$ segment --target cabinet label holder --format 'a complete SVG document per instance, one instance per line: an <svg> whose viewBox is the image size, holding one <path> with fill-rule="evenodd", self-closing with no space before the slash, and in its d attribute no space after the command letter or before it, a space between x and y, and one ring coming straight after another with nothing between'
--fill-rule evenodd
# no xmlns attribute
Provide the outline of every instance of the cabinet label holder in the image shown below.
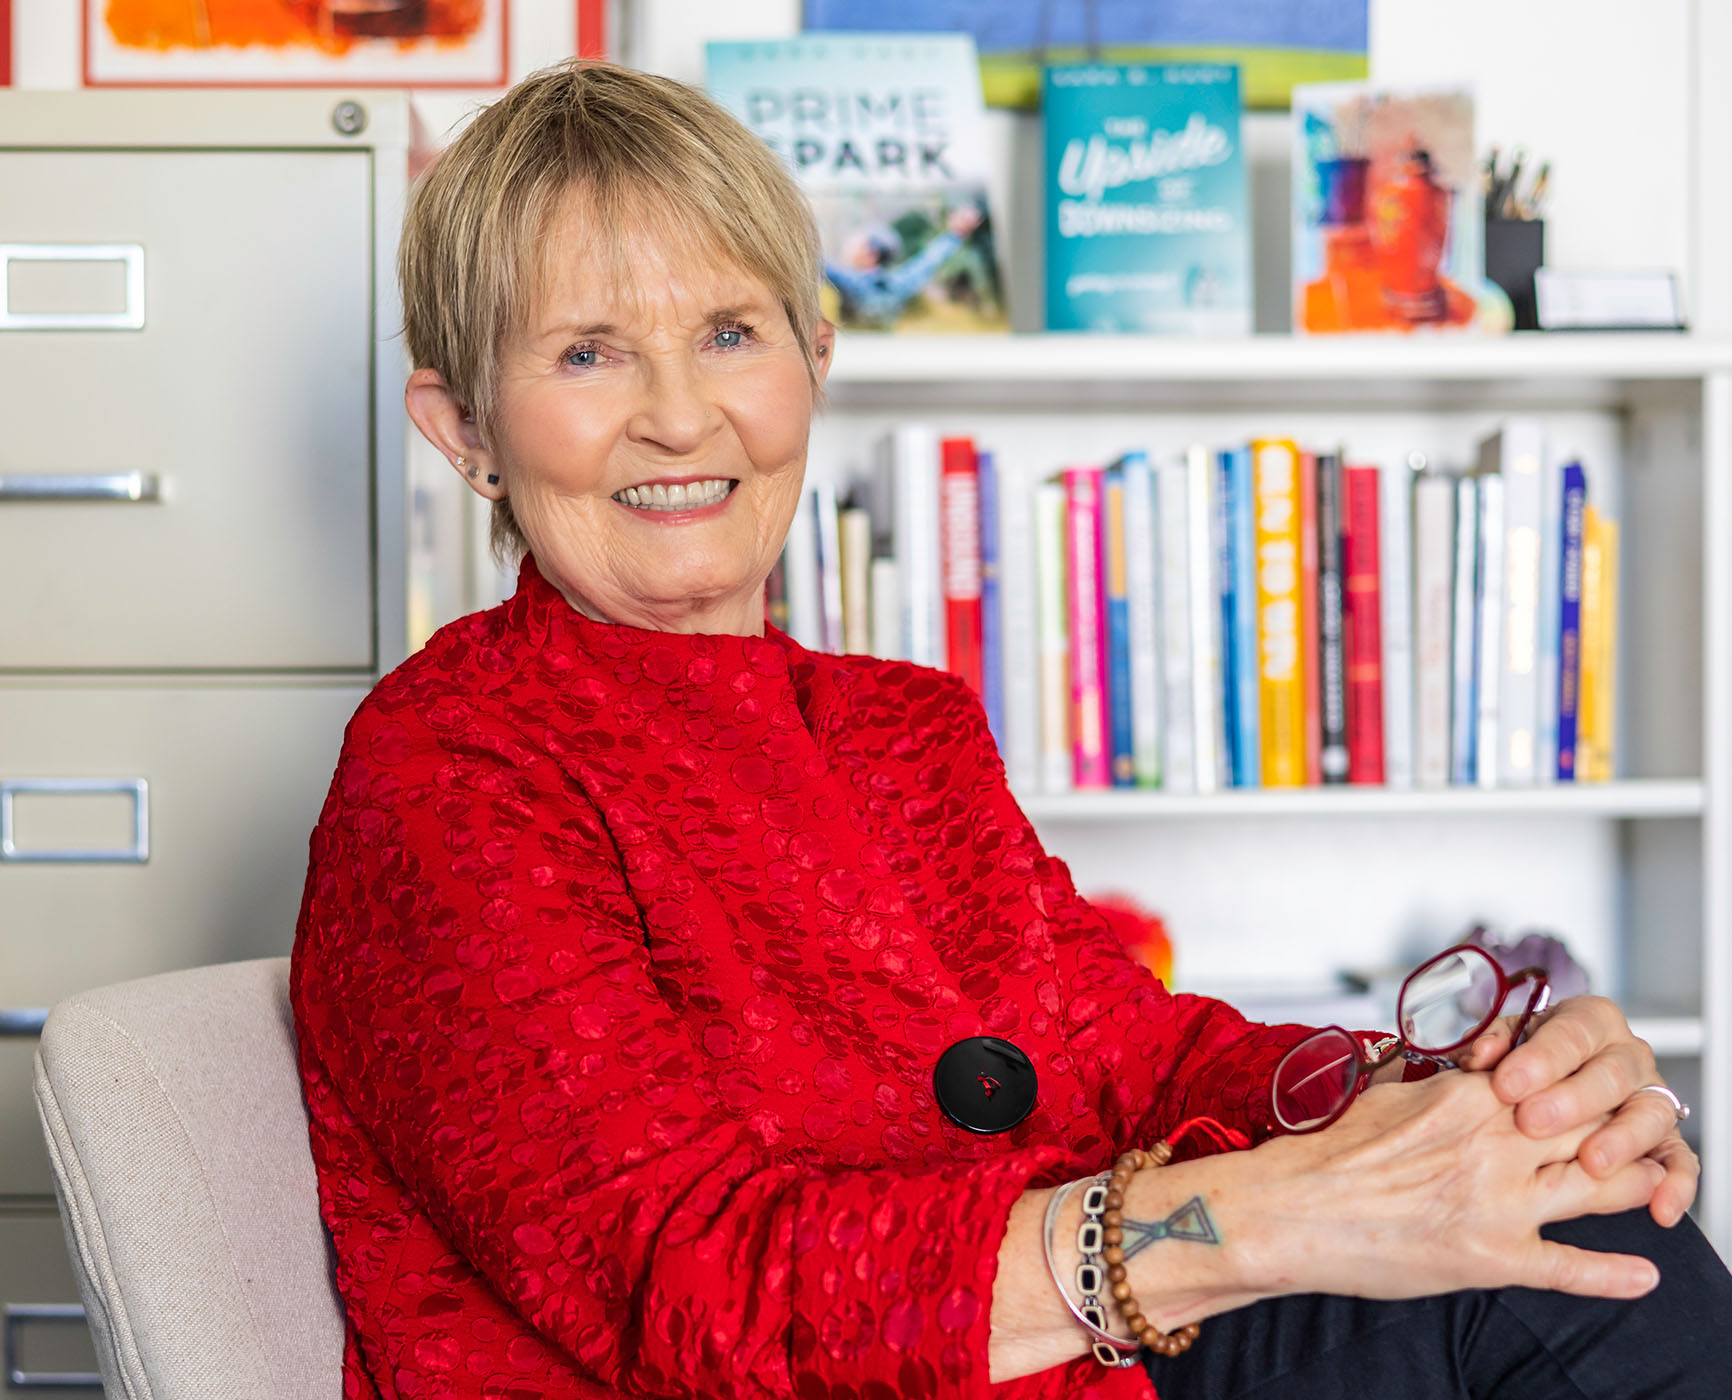
<svg viewBox="0 0 1732 1400"><path fill-rule="evenodd" d="M145 323L144 294L144 250L141 244L34 244L0 243L0 330L143 330ZM11 264L15 262L119 262L125 266L125 303L120 311L14 311L10 304Z"/></svg>
<svg viewBox="0 0 1732 1400"><path fill-rule="evenodd" d="M4 1308L4 1371L9 1387L78 1388L101 1389L102 1375L91 1372L38 1372L25 1370L20 1353L19 1334L24 1323L41 1321L82 1323L86 1321L85 1309L81 1305L57 1304L7 1303Z"/></svg>
<svg viewBox="0 0 1732 1400"><path fill-rule="evenodd" d="M149 821L148 782L144 779L115 779L58 778L54 779L0 779L0 863L143 864L149 860ZM16 837L15 798L22 793L73 794L122 794L133 799L133 845L112 849L28 849L19 847Z"/></svg>

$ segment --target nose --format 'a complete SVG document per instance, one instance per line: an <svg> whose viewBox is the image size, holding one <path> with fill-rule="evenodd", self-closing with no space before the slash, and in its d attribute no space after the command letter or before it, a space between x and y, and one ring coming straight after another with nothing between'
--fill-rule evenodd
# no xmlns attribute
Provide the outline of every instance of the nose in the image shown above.
<svg viewBox="0 0 1732 1400"><path fill-rule="evenodd" d="M632 440L675 457L689 456L698 450L720 422L721 414L710 398L700 373L691 365L664 362L656 365L645 378L642 397L627 426Z"/></svg>

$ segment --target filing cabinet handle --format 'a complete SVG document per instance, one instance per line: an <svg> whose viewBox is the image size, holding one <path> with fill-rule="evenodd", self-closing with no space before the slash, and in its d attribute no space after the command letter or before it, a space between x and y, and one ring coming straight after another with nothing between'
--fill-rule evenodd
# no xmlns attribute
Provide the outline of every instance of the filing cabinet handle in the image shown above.
<svg viewBox="0 0 1732 1400"><path fill-rule="evenodd" d="M155 502L161 499L160 478L156 475L135 471L108 475L17 474L0 475L0 503L13 502Z"/></svg>
<svg viewBox="0 0 1732 1400"><path fill-rule="evenodd" d="M0 780L0 863L147 863L149 856L149 819L148 784L145 779L18 779ZM45 793L62 794L99 793L131 795L134 805L133 842L131 847L106 850L51 849L29 850L18 848L15 835L14 799L19 793Z"/></svg>
<svg viewBox="0 0 1732 1400"><path fill-rule="evenodd" d="M22 1324L28 1321L86 1321L85 1309L80 1305L7 1303L4 1309L4 1371L10 1386L19 1387L29 1386L63 1388L102 1388L102 1379L99 1373L83 1372L34 1372L23 1370L19 1353L18 1334Z"/></svg>
<svg viewBox="0 0 1732 1400"><path fill-rule="evenodd" d="M0 1037L26 1037L40 1035L48 1013L48 1008L27 1007L0 1008Z"/></svg>
<svg viewBox="0 0 1732 1400"><path fill-rule="evenodd" d="M145 280L143 245L15 244L0 243L0 330L84 330L143 329L145 322L144 300ZM120 262L125 265L126 295L124 308L117 312L14 312L9 305L10 263L31 261L66 262Z"/></svg>

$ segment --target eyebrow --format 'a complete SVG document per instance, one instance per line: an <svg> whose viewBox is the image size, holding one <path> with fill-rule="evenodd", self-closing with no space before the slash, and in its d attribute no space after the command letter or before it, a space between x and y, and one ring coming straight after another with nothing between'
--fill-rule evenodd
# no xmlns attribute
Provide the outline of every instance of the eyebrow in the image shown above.
<svg viewBox="0 0 1732 1400"><path fill-rule="evenodd" d="M569 337L576 339L619 334L619 327L611 323L590 323L586 324L563 324L552 326L542 333L544 339ZM705 323L713 326L723 322L747 319L765 314L763 307L744 304L737 304L717 308L706 313Z"/></svg>

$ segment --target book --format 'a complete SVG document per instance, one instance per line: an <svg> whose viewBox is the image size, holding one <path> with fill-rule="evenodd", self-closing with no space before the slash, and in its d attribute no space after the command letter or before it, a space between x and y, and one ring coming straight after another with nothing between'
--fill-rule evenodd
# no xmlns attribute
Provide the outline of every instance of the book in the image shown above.
<svg viewBox="0 0 1732 1400"><path fill-rule="evenodd" d="M1160 781L1163 716L1160 669L1159 606L1157 582L1158 547L1155 520L1154 475L1146 453L1138 451L1126 454L1120 464L1123 480L1127 610L1129 636L1133 766L1138 786L1157 787Z"/></svg>
<svg viewBox="0 0 1732 1400"><path fill-rule="evenodd" d="M1563 521L1563 462L1548 450L1541 466L1541 511L1539 577L1536 610L1536 691L1535 782L1548 785L1557 781L1558 718L1561 610L1560 592Z"/></svg>
<svg viewBox="0 0 1732 1400"><path fill-rule="evenodd" d="M1317 455L1318 611L1320 679L1319 684L1321 751L1320 781L1326 784L1347 782L1349 767L1347 739L1347 697L1344 643L1344 577L1341 552L1343 514L1341 500L1341 459L1335 452Z"/></svg>
<svg viewBox="0 0 1732 1400"><path fill-rule="evenodd" d="M1300 609L1304 684L1306 773L1309 782L1319 782L1322 769L1322 722L1320 689L1321 679L1319 625L1319 562L1317 516L1317 458L1315 453L1306 451L1300 454Z"/></svg>
<svg viewBox="0 0 1732 1400"><path fill-rule="evenodd" d="M706 85L712 96L781 155L808 195L822 243L825 317L846 328L927 332L1008 330L987 188L990 165L987 129L973 39L964 34L905 34L867 44L825 34L766 41L710 41L706 50Z"/></svg>
<svg viewBox="0 0 1732 1400"><path fill-rule="evenodd" d="M1559 654L1557 688L1557 737L1555 776L1560 783L1577 780L1577 750L1581 668L1581 622L1583 555L1585 536L1586 486L1585 471L1578 461L1563 466L1560 479L1561 519L1559 562Z"/></svg>
<svg viewBox="0 0 1732 1400"><path fill-rule="evenodd" d="M1616 770L1617 656L1619 620L1620 533L1618 520L1603 515L1599 521L1600 549L1600 623L1598 641L1598 670L1595 695L1593 767L1589 774L1589 781L1610 782Z"/></svg>
<svg viewBox="0 0 1732 1400"><path fill-rule="evenodd" d="M838 519L842 620L842 651L849 654L871 654L871 609L870 586L871 554L871 520L869 511L855 506L840 510Z"/></svg>
<svg viewBox="0 0 1732 1400"><path fill-rule="evenodd" d="M1070 640L1071 739L1073 759L1072 783L1077 790L1110 786L1110 716L1108 711L1105 612L1101 549L1101 471L1092 467L1072 467L1061 473L1067 497L1066 548L1068 621Z"/></svg>
<svg viewBox="0 0 1732 1400"><path fill-rule="evenodd" d="M820 569L816 494L810 489L801 491L783 550L788 625L786 633L804 648L823 651L825 643Z"/></svg>
<svg viewBox="0 0 1732 1400"><path fill-rule="evenodd" d="M1156 470L1157 527L1159 538L1159 581L1162 691L1164 702L1163 788L1182 793L1197 791L1193 705L1189 546L1189 467L1183 459L1162 463Z"/></svg>
<svg viewBox="0 0 1732 1400"><path fill-rule="evenodd" d="M1412 789L1415 777L1412 535L1413 471L1407 459L1384 466L1380 488L1380 573L1382 597L1384 771L1386 784L1394 790Z"/></svg>
<svg viewBox="0 0 1732 1400"><path fill-rule="evenodd" d="M947 666L979 695L984 693L981 647L982 618L980 538L979 481L974 443L967 437L946 437L940 441L940 535Z"/></svg>
<svg viewBox="0 0 1732 1400"><path fill-rule="evenodd" d="M1535 419L1513 418L1481 445L1481 470L1496 470L1503 481L1503 585L1498 714L1499 750L1497 760L1498 783L1504 786L1530 786L1535 779L1538 720L1538 665L1539 585L1541 564L1543 429Z"/></svg>
<svg viewBox="0 0 1732 1400"><path fill-rule="evenodd" d="M1604 534L1602 513L1590 504L1584 508L1579 639L1580 657L1575 766L1577 782L1598 782L1602 764L1598 748L1602 739L1597 726L1602 713L1599 695L1602 677L1605 590L1603 586L1604 564Z"/></svg>
<svg viewBox="0 0 1732 1400"><path fill-rule="evenodd" d="M1129 617L1123 469L1114 465L1101 478L1103 578L1106 622L1108 701L1110 723L1109 764L1113 787L1136 786L1134 755Z"/></svg>
<svg viewBox="0 0 1732 1400"><path fill-rule="evenodd" d="M1475 689L1477 698L1475 781L1481 788L1496 788L1502 779L1501 684L1504 611L1505 483L1500 474L1479 476L1479 525L1475 609L1477 631Z"/></svg>
<svg viewBox="0 0 1732 1400"><path fill-rule="evenodd" d="M1068 505L1066 489L1061 483L1043 482L1035 487L1033 506L1040 674L1039 694L1041 791L1051 794L1067 793L1072 789L1070 654L1067 590L1066 542Z"/></svg>
<svg viewBox="0 0 1732 1400"><path fill-rule="evenodd" d="M1220 769L1223 786L1239 786L1237 775L1243 769L1236 699L1235 573L1231 525L1232 491L1230 452L1212 453L1211 569L1216 602L1220 692L1216 702L1222 715Z"/></svg>
<svg viewBox="0 0 1732 1400"><path fill-rule="evenodd" d="M871 654L884 659L907 659L902 649L904 633L900 570L895 558L879 556L870 561L869 576Z"/></svg>
<svg viewBox="0 0 1732 1400"><path fill-rule="evenodd" d="M765 619L768 624L789 635L790 622L787 595L786 570L786 543L778 556L766 580L765 599Z"/></svg>
<svg viewBox="0 0 1732 1400"><path fill-rule="evenodd" d="M1474 604L1478 595L1480 482L1472 476L1463 476L1456 481L1454 587L1452 614L1450 781L1459 785L1472 784L1476 780L1478 699L1477 690L1479 632Z"/></svg>
<svg viewBox="0 0 1732 1400"><path fill-rule="evenodd" d="M1033 497L1022 482L1000 471L993 463L998 525L998 557L1013 566L998 569L1001 627L1004 737L1000 742L1010 784L1017 791L1031 793L1040 790L1040 649L1036 600L1038 563L1032 513Z"/></svg>
<svg viewBox="0 0 1732 1400"><path fill-rule="evenodd" d="M1382 610L1380 546L1380 469L1375 466L1343 466L1341 474L1342 507L1343 641L1347 703L1348 782L1363 785L1382 785L1385 778Z"/></svg>
<svg viewBox="0 0 1732 1400"><path fill-rule="evenodd" d="M1046 67L1043 92L1043 125L1046 192L1046 323L1049 330L1231 336L1250 334L1252 305L1248 179L1241 138L1239 70L1221 63L1121 64L1087 63Z"/></svg>
<svg viewBox="0 0 1732 1400"><path fill-rule="evenodd" d="M1422 789L1439 789L1449 784L1451 769L1451 693L1453 576L1456 483L1448 477L1428 471L1418 478L1413 489L1414 623L1414 716L1415 780Z"/></svg>
<svg viewBox="0 0 1732 1400"><path fill-rule="evenodd" d="M978 547L980 587L980 660L982 679L981 693L989 727L1002 756L1006 753L1004 702L1004 673L1002 647L1002 609L999 574L1000 538L998 519L998 475L993 453L975 452L978 496ZM1019 567L1026 567L1026 554L1015 556Z"/></svg>
<svg viewBox="0 0 1732 1400"><path fill-rule="evenodd" d="M1243 446L1221 453L1226 546L1222 552L1223 593L1227 603L1223 613L1223 653L1232 663L1225 668L1226 707L1232 735L1232 785L1251 789L1261 785L1260 702L1257 656L1257 609L1253 472L1250 447Z"/></svg>
<svg viewBox="0 0 1732 1400"><path fill-rule="evenodd" d="M1304 683L1298 595L1300 568L1299 455L1292 441L1263 439L1252 442L1256 507L1260 767L1263 787L1292 787L1305 785Z"/></svg>
<svg viewBox="0 0 1732 1400"><path fill-rule="evenodd" d="M843 631L843 577L840 544L839 510L835 489L827 482L811 487L814 513L819 594L820 649L838 654L845 650Z"/></svg>
<svg viewBox="0 0 1732 1400"><path fill-rule="evenodd" d="M940 532L940 452L938 434L928 425L905 422L894 427L879 443L873 478L875 490L873 518L886 533L875 546L877 552L896 559L902 635L894 655L921 665L945 668L947 632L943 595Z"/></svg>
<svg viewBox="0 0 1732 1400"><path fill-rule="evenodd" d="M1195 443L1186 453L1189 523L1187 551L1192 653L1192 716L1196 791L1203 793L1214 792L1223 784L1223 691L1220 658L1220 607L1215 575L1217 556L1213 455L1208 447Z"/></svg>

